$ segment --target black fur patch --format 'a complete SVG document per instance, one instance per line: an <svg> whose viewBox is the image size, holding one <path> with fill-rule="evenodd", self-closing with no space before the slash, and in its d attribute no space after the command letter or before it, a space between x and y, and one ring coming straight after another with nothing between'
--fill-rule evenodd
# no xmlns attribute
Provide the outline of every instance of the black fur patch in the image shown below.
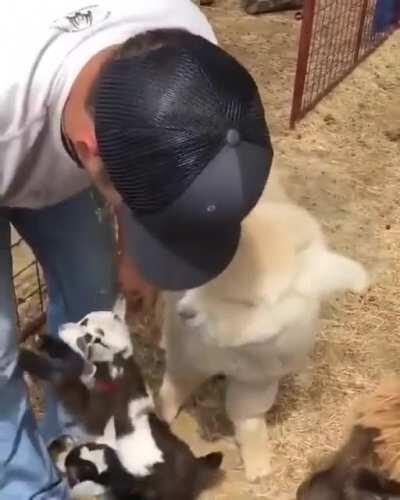
<svg viewBox="0 0 400 500"><path fill-rule="evenodd" d="M28 349L22 348L19 355L19 365L22 370L42 379L58 384L68 381L78 379L83 372L85 364L84 359L63 342L59 339L48 336L44 336L41 340L42 344L41 348L48 356L44 356Z"/></svg>

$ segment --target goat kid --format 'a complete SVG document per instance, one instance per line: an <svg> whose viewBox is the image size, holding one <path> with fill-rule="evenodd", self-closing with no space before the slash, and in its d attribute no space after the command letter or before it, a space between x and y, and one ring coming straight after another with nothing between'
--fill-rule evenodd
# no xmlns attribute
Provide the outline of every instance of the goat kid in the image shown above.
<svg viewBox="0 0 400 500"><path fill-rule="evenodd" d="M194 499L198 493L198 484L205 486L205 481L196 479L205 477L203 465L207 458L196 459L188 447L171 432L168 425L156 417L152 398L148 393L140 371L133 357L133 348L128 327L125 321L126 307L125 300L120 298L112 311L92 312L77 323L64 324L60 329L60 340L44 335L41 348L49 356L44 356L25 349L20 352L20 366L26 371L52 383L65 407L83 427L89 436L88 441L93 441L92 446L102 445L115 451L121 466L121 474L129 475L138 486L141 496L136 498L157 500ZM64 472L67 452L63 443L54 443L52 449L65 448L57 467ZM90 487L74 484L76 495L79 490L87 492ZM101 492L100 484L96 483L94 490L97 495ZM213 468L218 469L223 457L219 454L219 463ZM211 460L212 464L216 464L218 460Z"/></svg>

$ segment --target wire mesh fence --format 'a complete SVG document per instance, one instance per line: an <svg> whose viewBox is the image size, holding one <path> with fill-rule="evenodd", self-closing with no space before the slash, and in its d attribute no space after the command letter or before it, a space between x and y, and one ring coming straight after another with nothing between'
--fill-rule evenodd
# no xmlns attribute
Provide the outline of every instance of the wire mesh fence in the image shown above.
<svg viewBox="0 0 400 500"><path fill-rule="evenodd" d="M21 330L22 340L38 329L44 322L45 318L46 299L47 301L45 286L42 271L37 261L29 248L20 236L13 229L11 247L13 262L13 278L17 310L18 322Z"/></svg>
<svg viewBox="0 0 400 500"><path fill-rule="evenodd" d="M302 118L367 56L381 44L398 25L400 17L400 0L305 0L303 14L303 18L299 46L299 51L290 123L291 127Z"/></svg>

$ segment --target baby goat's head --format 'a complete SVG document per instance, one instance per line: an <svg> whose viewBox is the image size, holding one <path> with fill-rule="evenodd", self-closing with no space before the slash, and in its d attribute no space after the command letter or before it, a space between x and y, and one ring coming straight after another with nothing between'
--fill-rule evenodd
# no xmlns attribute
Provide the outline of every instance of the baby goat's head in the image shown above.
<svg viewBox="0 0 400 500"><path fill-rule="evenodd" d="M121 464L115 451L107 445L91 443L75 447L66 458L66 470L69 483L74 491L82 491L86 493L97 494L102 489L112 494L116 499L120 498L136 500L194 500L205 489L210 487L216 478L222 459L222 453L212 453L200 458L194 458L189 470L188 463L183 464L177 474L160 475L156 469L150 475L143 477L135 477L128 473ZM184 473L186 477L181 477Z"/></svg>
<svg viewBox="0 0 400 500"><path fill-rule="evenodd" d="M118 359L127 359L132 355L133 351L129 330L125 321L126 311L126 304L125 300L122 296L117 299L115 306L112 311L105 311L93 312L84 317L79 323L67 323L61 326L59 334L61 339L76 352L82 356L86 361L94 366L98 363L111 363L117 371ZM119 374L115 372L110 375L114 378Z"/></svg>

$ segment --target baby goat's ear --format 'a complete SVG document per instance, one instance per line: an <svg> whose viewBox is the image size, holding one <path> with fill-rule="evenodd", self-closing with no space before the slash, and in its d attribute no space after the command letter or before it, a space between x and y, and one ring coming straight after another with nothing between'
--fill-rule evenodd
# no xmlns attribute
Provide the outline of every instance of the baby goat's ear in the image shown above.
<svg viewBox="0 0 400 500"><path fill-rule="evenodd" d="M220 467L222 463L223 459L223 454L219 452L213 452L199 458L197 458L197 490L200 492L204 490L212 487L221 477L220 472Z"/></svg>
<svg viewBox="0 0 400 500"><path fill-rule="evenodd" d="M118 317L120 320L124 321L126 317L126 308L127 308L126 304L126 300L123 294L119 294L114 305L113 310L114 315Z"/></svg>
<svg viewBox="0 0 400 500"><path fill-rule="evenodd" d="M355 471L352 479L353 487L358 491L363 493L363 498L370 498L376 500L400 500L400 483L389 479L378 473L365 468L362 468Z"/></svg>

